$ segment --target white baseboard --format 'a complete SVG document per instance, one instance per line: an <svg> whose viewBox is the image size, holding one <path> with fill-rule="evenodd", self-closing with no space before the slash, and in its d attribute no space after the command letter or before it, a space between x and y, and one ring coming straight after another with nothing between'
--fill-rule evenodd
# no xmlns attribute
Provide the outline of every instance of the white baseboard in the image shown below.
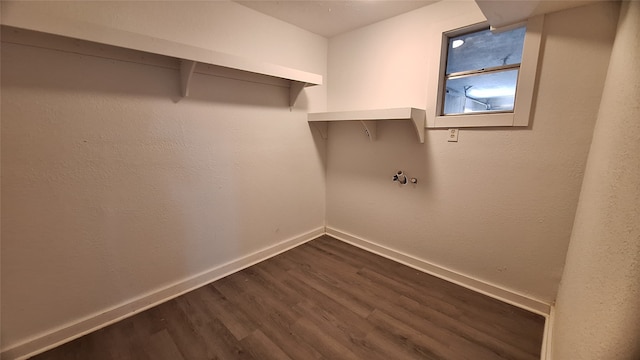
<svg viewBox="0 0 640 360"><path fill-rule="evenodd" d="M322 227L294 237L269 247L232 261L186 279L172 284L158 290L146 294L109 309L100 312L19 344L8 349L3 349L0 355L0 359L7 360L18 360L25 359L70 341L119 321L205 285L228 275L236 272L321 236L325 233L326 228Z"/></svg>
<svg viewBox="0 0 640 360"><path fill-rule="evenodd" d="M460 273L409 255L363 239L331 227L326 227L326 234L335 238L363 249L437 277L513 305L546 317L550 314L550 304L527 296L491 283Z"/></svg>
<svg viewBox="0 0 640 360"><path fill-rule="evenodd" d="M330 227L322 227L245 256L145 295L80 320L24 342L0 352L0 360L20 360L25 359L102 328L184 294L233 273L270 258L325 234L368 251L486 295L546 317L544 338L542 346L541 360L550 360L551 329L553 322L553 308L550 304L454 271L411 256Z"/></svg>

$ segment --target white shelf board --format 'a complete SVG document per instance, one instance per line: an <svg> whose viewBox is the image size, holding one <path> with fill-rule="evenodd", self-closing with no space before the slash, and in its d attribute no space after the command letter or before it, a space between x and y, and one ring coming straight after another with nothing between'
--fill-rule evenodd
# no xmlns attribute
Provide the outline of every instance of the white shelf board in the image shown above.
<svg viewBox="0 0 640 360"><path fill-rule="evenodd" d="M308 114L308 122L313 123L325 123L337 121L361 121L371 141L375 140L376 134L376 130L375 121L390 120L410 120L414 126L420 143L424 143L425 114L425 110L409 107L403 107L401 108L390 108L370 110L344 111L333 112L311 113ZM326 129L318 128L325 139L326 137Z"/></svg>
<svg viewBox="0 0 640 360"><path fill-rule="evenodd" d="M20 12L14 13L8 12L2 14L2 25L22 29L29 30L81 40L151 53L181 59L189 66L181 71L182 94L188 93L188 87L193 71L189 72L194 63L200 63L209 64L254 73L266 75L291 81L291 91L290 98L293 103L303 88L307 86L321 85L324 81L321 75L274 64L262 62L251 59L155 37L80 21L67 21L50 17L43 18L35 13L25 17Z"/></svg>

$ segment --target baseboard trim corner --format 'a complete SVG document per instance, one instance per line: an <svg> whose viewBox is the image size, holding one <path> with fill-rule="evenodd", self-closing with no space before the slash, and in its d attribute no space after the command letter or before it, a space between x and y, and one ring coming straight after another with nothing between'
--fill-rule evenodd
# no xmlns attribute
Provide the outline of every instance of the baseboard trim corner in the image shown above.
<svg viewBox="0 0 640 360"><path fill-rule="evenodd" d="M213 268L201 273L148 293L106 310L97 312L92 315L33 338L7 349L3 349L0 353L0 359L7 360L19 360L26 359L124 319L208 284L214 281L275 256L290 249L312 240L325 234L325 226L310 231L296 236L271 246Z"/></svg>
<svg viewBox="0 0 640 360"><path fill-rule="evenodd" d="M552 360L551 346L553 337L552 336L552 332L554 324L555 318L555 306L551 304L549 313L546 317L543 338L543 342L541 352L541 360Z"/></svg>
<svg viewBox="0 0 640 360"><path fill-rule="evenodd" d="M551 305L545 302L487 282L455 271L389 248L361 238L359 237L331 227L326 227L326 234L337 239L392 260L445 280L513 305L546 317L549 315Z"/></svg>

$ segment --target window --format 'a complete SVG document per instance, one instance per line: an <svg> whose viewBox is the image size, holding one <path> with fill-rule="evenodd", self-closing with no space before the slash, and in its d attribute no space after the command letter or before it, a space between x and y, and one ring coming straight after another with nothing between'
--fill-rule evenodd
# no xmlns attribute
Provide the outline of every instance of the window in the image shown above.
<svg viewBox="0 0 640 360"><path fill-rule="evenodd" d="M432 91L428 127L473 127L496 126L528 126L532 103L542 25L542 17L540 16L518 25L496 31L484 23L452 29L442 29L442 42L439 53L439 66L431 66L432 76L430 87ZM434 78L433 72L440 70Z"/></svg>
<svg viewBox="0 0 640 360"><path fill-rule="evenodd" d="M455 36L448 36L446 63L444 70L444 95L442 105L441 115L487 112L512 112L514 107L517 78L522 56L525 33L524 26L511 30L498 33L494 33L488 28Z"/></svg>

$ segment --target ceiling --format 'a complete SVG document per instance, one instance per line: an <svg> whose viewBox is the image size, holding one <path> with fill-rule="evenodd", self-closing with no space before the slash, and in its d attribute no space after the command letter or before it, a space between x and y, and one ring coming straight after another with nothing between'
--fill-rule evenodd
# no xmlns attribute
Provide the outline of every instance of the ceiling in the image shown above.
<svg viewBox="0 0 640 360"><path fill-rule="evenodd" d="M328 38L346 32L426 6L440 0L330 0L326 1L314 0L232 0L238 3L252 9ZM532 16L561 10L594 2L600 0L564 0L560 1L544 0L475 0L478 5L492 26L499 27L515 23Z"/></svg>
<svg viewBox="0 0 640 360"><path fill-rule="evenodd" d="M238 3L262 13L276 18L327 38L401 14L436 2L437 0L335 0L328 1L306 0L282 0L278 1L270 0L234 0Z"/></svg>

